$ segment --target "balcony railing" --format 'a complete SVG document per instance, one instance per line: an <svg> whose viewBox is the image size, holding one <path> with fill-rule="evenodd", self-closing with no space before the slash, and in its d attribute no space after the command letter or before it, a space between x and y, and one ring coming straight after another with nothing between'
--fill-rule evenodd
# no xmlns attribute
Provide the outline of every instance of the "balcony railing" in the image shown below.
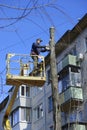
<svg viewBox="0 0 87 130"><path fill-rule="evenodd" d="M71 125L76 123L84 125L87 124L87 117L84 111L83 106L79 106L81 107L77 109L79 110L74 111L76 110L70 111L68 113L64 112L66 113L62 113L62 119L61 117L62 121L62 127L67 126L69 123Z"/></svg>
<svg viewBox="0 0 87 130"><path fill-rule="evenodd" d="M40 87L43 86L46 80L45 68L45 64L44 57L42 56L38 57L37 55L32 56L34 55L22 54L7 54L7 59L6 57L7 62L7 66L6 79L6 84L9 85L19 86L23 84L25 85L38 86ZM34 64L35 64L32 58L30 57L34 57L35 56L37 57L39 61L37 62L36 63L38 67L37 71L35 68L34 70Z"/></svg>
<svg viewBox="0 0 87 130"><path fill-rule="evenodd" d="M80 88L74 87L69 87L69 88L64 91L64 92L60 94L60 100L62 111L68 111L70 108L78 106L79 103L79 106L81 102L82 104L83 99L82 88L78 87Z"/></svg>
<svg viewBox="0 0 87 130"><path fill-rule="evenodd" d="M59 61L58 68L58 72L60 72L63 68L67 66L67 65L80 66L78 65L77 64L77 60L76 56L70 55L71 54L67 55L60 63Z"/></svg>
<svg viewBox="0 0 87 130"><path fill-rule="evenodd" d="M72 130L86 130L86 125L82 124L78 124L76 123L74 124L70 124L66 126L65 125L65 128L63 127L63 130L65 130L66 127L67 129Z"/></svg>

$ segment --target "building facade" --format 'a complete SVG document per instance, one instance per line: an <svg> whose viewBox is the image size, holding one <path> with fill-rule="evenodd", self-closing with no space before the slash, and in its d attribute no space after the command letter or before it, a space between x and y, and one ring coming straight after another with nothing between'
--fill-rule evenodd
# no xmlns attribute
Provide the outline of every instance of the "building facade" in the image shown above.
<svg viewBox="0 0 87 130"><path fill-rule="evenodd" d="M58 86L61 105L61 118L62 130L87 130L87 78L87 14L86 14L73 29L66 32L58 41L55 46L56 54L57 66L58 82ZM54 129L53 120L53 108L52 101L51 80L49 56L49 55L45 58L46 62L46 82L43 87L39 88L35 86L36 87L29 87L24 85L20 86L19 91L12 110L10 118L12 127L13 130L52 130Z"/></svg>

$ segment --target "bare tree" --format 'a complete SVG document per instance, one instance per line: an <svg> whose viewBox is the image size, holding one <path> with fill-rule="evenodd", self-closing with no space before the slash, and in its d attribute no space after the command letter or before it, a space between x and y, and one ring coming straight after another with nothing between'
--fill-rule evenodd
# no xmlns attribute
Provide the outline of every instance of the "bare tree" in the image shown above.
<svg viewBox="0 0 87 130"><path fill-rule="evenodd" d="M54 130L61 130L61 118L60 103L59 99L58 86L58 80L57 71L56 62L55 51L54 36L54 27L51 27L50 30L50 60L51 74L51 79L52 83L51 88L52 86L52 92L53 106L53 116L54 126Z"/></svg>

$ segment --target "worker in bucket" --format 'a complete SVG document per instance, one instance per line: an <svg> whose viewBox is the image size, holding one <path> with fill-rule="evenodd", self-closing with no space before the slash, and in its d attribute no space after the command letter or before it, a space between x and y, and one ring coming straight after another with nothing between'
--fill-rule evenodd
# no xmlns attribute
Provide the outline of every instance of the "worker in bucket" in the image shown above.
<svg viewBox="0 0 87 130"><path fill-rule="evenodd" d="M37 70L38 68L38 58L40 58L39 55L40 57L40 52L44 52L48 51L46 47L47 46L41 46L41 44L42 40L39 38L35 40L37 41L32 44L31 53L32 58L34 61L34 69Z"/></svg>

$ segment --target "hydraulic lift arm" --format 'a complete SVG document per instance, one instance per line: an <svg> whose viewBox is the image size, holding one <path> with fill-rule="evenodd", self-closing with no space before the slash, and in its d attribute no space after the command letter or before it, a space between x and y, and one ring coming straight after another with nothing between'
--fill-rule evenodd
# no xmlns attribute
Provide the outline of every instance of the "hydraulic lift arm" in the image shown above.
<svg viewBox="0 0 87 130"><path fill-rule="evenodd" d="M15 86L17 87L13 87L12 93L9 97L9 99L8 103L6 107L5 114L4 115L2 124L4 128L4 130L12 130L10 122L8 116L9 118L10 112L11 114L12 107L15 101L19 87L20 86Z"/></svg>

